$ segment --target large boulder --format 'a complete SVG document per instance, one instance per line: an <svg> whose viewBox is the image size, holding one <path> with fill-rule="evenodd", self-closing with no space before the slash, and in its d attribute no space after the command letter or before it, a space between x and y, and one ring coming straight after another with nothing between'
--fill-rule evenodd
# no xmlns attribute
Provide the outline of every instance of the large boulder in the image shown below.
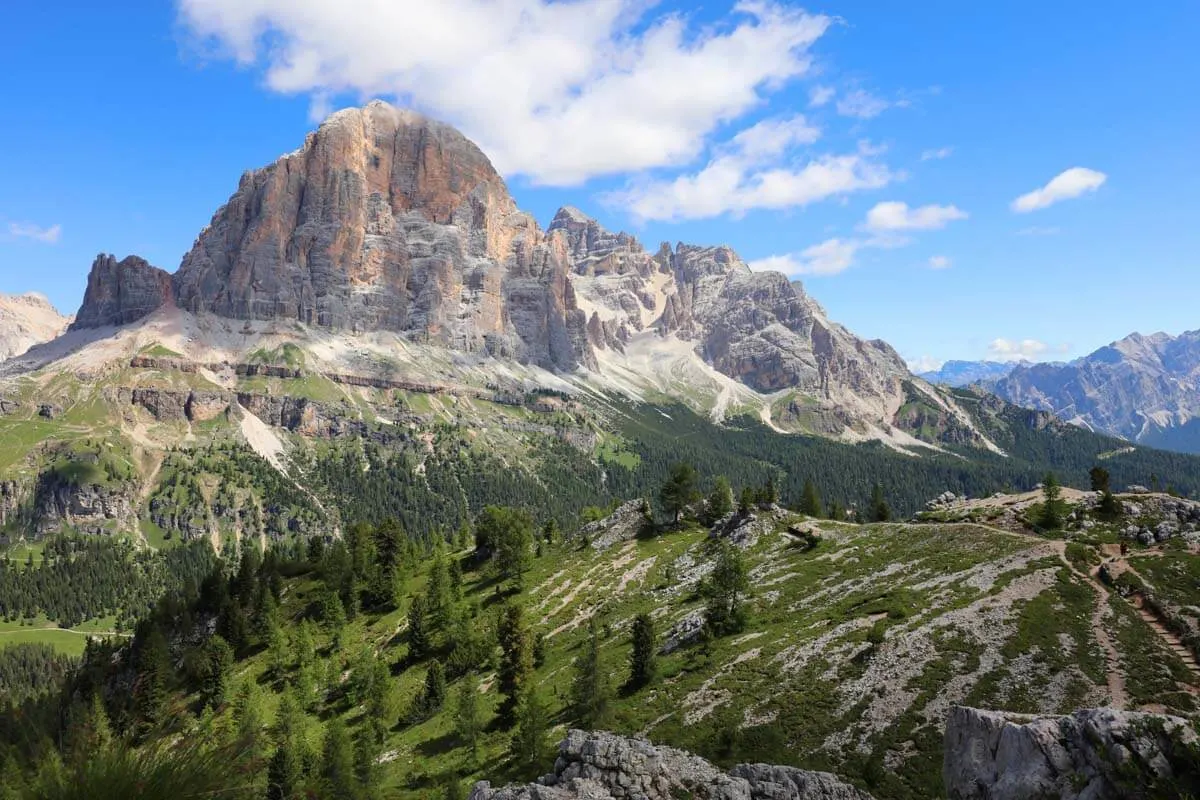
<svg viewBox="0 0 1200 800"><path fill-rule="evenodd" d="M696 800L871 800L869 795L829 774L765 765L739 765L727 774L705 760L687 752L667 747L657 747L645 740L621 737L609 733L572 730L560 745L554 772L533 784L493 788L486 781L476 784L469 800L675 800L686 797Z"/></svg>
<svg viewBox="0 0 1200 800"><path fill-rule="evenodd" d="M1056 798L1067 800L1097 800L1195 796L1200 790L1200 741L1188 721L1175 717L1103 708L1079 711L1067 716L1040 717L956 707L949 714L945 738L943 777L950 800L1034 800Z"/></svg>

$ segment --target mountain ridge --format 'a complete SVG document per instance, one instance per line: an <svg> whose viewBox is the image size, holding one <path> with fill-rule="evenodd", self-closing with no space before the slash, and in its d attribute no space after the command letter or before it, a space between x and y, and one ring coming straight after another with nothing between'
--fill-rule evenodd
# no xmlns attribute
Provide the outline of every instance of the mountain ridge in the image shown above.
<svg viewBox="0 0 1200 800"><path fill-rule="evenodd" d="M265 167L244 173L231 199L216 212L174 274L153 267L140 258L97 257L73 331L95 330L141 323L160 309L245 324L247 331L259 323L349 334L390 333L412 345L438 347L452 354L523 364L638 396L650 391L689 397L699 391L716 419L737 405L771 419L779 408L802 429L855 440L878 438L912 447L920 443L895 427L895 414L912 399L913 378L897 352L882 340L866 341L831 320L800 284L777 272L755 272L728 246L662 245L652 253L630 234L609 232L576 207L562 207L545 230L516 206L505 183L479 148L449 126L377 101L360 108L338 111L307 136L303 146ZM924 384L915 390L936 406L955 402Z"/></svg>

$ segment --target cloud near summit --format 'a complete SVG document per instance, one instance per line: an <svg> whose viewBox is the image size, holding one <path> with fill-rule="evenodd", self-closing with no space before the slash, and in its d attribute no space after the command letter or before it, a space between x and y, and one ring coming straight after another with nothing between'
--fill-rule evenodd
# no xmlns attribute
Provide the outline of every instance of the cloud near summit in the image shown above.
<svg viewBox="0 0 1200 800"><path fill-rule="evenodd" d="M217 52L264 72L266 85L276 92L310 94L315 109L327 109L332 99L346 95L390 97L459 126L483 147L503 174L520 175L542 185L574 185L596 177L692 164L709 146L714 131L761 107L775 90L812 72L809 50L834 20L765 0L739 0L717 24L697 25L681 14L652 14L653 4L644 0L577 0L569 3L540 0L395 0L177 0L182 26ZM856 164L818 162L812 172L855 173ZM763 192L789 194L774 184L791 182L787 175L763 175ZM641 208L657 216L689 216L687 208L664 215L661 196Z"/></svg>

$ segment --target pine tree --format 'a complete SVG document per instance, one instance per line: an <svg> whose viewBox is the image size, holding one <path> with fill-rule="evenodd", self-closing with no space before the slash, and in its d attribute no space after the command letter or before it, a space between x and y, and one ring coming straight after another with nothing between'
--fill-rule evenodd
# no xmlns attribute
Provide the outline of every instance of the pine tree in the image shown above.
<svg viewBox="0 0 1200 800"><path fill-rule="evenodd" d="M430 664L427 670L422 693L419 703L421 716L427 718L437 714L444 705L447 691L445 673L442 664L435 658Z"/></svg>
<svg viewBox="0 0 1200 800"><path fill-rule="evenodd" d="M708 598L705 611L705 628L709 635L719 637L741 632L745 627L747 620L742 598L749 589L748 572L740 551L723 539L719 544L714 571L704 585L703 592Z"/></svg>
<svg viewBox="0 0 1200 800"><path fill-rule="evenodd" d="M267 776L267 800L289 800L297 796L303 777L302 764L291 742L281 742L277 747L268 765Z"/></svg>
<svg viewBox="0 0 1200 800"><path fill-rule="evenodd" d="M170 667L166 641L160 630L154 628L141 644L136 661L137 666L134 688L134 703L137 735L141 737L147 735L165 721L168 687L167 683Z"/></svg>
<svg viewBox="0 0 1200 800"><path fill-rule="evenodd" d="M720 520L733 510L733 494L728 480L722 475L716 478L707 502L707 518L710 525Z"/></svg>
<svg viewBox="0 0 1200 800"><path fill-rule="evenodd" d="M698 500L700 496L696 486L697 482L696 470L689 464L679 463L672 468L669 476L660 489L660 500L665 510L672 515L673 522L677 524L687 507Z"/></svg>
<svg viewBox="0 0 1200 800"><path fill-rule="evenodd" d="M360 786L357 778L353 744L340 717L333 716L327 725L320 772L323 789L322 796L336 800L357 800L360 795Z"/></svg>
<svg viewBox="0 0 1200 800"><path fill-rule="evenodd" d="M217 710L225 703L229 676L233 666L234 656L232 647L218 634L214 634L204 645L202 651L202 673L201 696L205 704Z"/></svg>
<svg viewBox="0 0 1200 800"><path fill-rule="evenodd" d="M806 479L803 488L800 510L802 514L811 517L819 517L823 516L823 511L821 498L815 485L811 480Z"/></svg>
<svg viewBox="0 0 1200 800"><path fill-rule="evenodd" d="M1053 472L1046 475L1043 481L1043 501L1037 521L1039 526L1048 530L1057 530L1063 526L1063 513L1061 497L1062 493L1061 485Z"/></svg>
<svg viewBox="0 0 1200 800"><path fill-rule="evenodd" d="M236 726L235 733L237 740L244 746L250 749L248 756L255 760L261 753L259 743L262 737L264 722L260 693L256 684L252 679L245 679L239 686L233 702L233 715Z"/></svg>
<svg viewBox="0 0 1200 800"><path fill-rule="evenodd" d="M552 749L548 739L549 725L549 714L537 691L530 691L522 699L516 713L516 731L512 740L510 754L514 767L518 773L525 777L532 778L544 774L552 759Z"/></svg>
<svg viewBox="0 0 1200 800"><path fill-rule="evenodd" d="M432 646L429 628L426 600L423 595L417 595L413 598L408 614L408 626L409 658L413 661L422 660L428 656Z"/></svg>
<svg viewBox="0 0 1200 800"><path fill-rule="evenodd" d="M486 506L476 523L476 537L480 549L494 554L501 578L510 581L515 589L520 589L524 575L530 566L531 558L530 552L533 544L533 520L526 511L508 507Z"/></svg>
<svg viewBox="0 0 1200 800"><path fill-rule="evenodd" d="M501 651L501 659L498 671L498 689L505 698L498 712L499 720L504 727L511 727L516 719L516 712L533 671L530 638L523 621L521 606L511 603L504 607L497 630L497 636Z"/></svg>
<svg viewBox="0 0 1200 800"><path fill-rule="evenodd" d="M744 517L750 514L756 502L756 491L749 485L743 487L740 493L738 511L741 516Z"/></svg>
<svg viewBox="0 0 1200 800"><path fill-rule="evenodd" d="M575 674L572 686L572 703L575 716L586 728L596 729L602 727L608 719L611 691L606 673L604 672L600 657L599 637L594 622L590 627L589 636L582 653L575 661Z"/></svg>
<svg viewBox="0 0 1200 800"><path fill-rule="evenodd" d="M461 681L456 694L455 713L455 729L461 743L469 748L472 760L478 757L478 744L482 729L482 722L479 704L479 694L472 676L468 676Z"/></svg>
<svg viewBox="0 0 1200 800"><path fill-rule="evenodd" d="M630 659L630 674L626 685L629 690L637 690L649 684L654 680L657 670L656 658L657 646L654 623L652 617L647 613L641 613L634 619L632 627L632 651Z"/></svg>
<svg viewBox="0 0 1200 800"><path fill-rule="evenodd" d="M757 501L760 506L770 506L774 504L778 501L778 491L773 473L769 473L766 481L757 494Z"/></svg>
<svg viewBox="0 0 1200 800"><path fill-rule="evenodd" d="M847 518L847 512L844 506L836 500L832 500L829 504L828 509L828 519L835 521L845 521Z"/></svg>
<svg viewBox="0 0 1200 800"><path fill-rule="evenodd" d="M869 510L869 521L877 523L882 523L891 521L892 517L892 511L885 499L882 484L876 483L873 488Z"/></svg>
<svg viewBox="0 0 1200 800"><path fill-rule="evenodd" d="M451 580L445 555L439 546L431 565L427 585L428 609L429 621L433 630L443 634L448 631L453 604L453 600L450 585Z"/></svg>

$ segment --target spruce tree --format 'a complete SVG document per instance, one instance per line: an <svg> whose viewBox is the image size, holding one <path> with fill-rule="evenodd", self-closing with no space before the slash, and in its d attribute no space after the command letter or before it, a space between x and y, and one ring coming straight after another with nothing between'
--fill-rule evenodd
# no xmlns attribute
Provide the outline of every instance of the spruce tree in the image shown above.
<svg viewBox="0 0 1200 800"><path fill-rule="evenodd" d="M516 711L524 695L533 670L530 638L523 621L521 607L513 602L503 608L497 630L498 643L501 649L501 658L498 673L498 689L505 698L500 707L498 714L501 725L510 728L516 720Z"/></svg>
<svg viewBox="0 0 1200 800"><path fill-rule="evenodd" d="M477 758L479 738L482 731L482 722L479 704L479 694L472 676L468 675L460 682L457 692L454 712L455 728L460 742L468 748L472 759Z"/></svg>
<svg viewBox="0 0 1200 800"><path fill-rule="evenodd" d="M821 498L815 485L811 480L806 479L803 488L800 510L802 514L811 517L819 517L823 516L823 510Z"/></svg>
<svg viewBox="0 0 1200 800"><path fill-rule="evenodd" d="M630 659L630 674L626 685L629 690L636 690L645 686L654 680L657 670L656 658L657 654L657 644L653 618L647 613L642 613L635 618L632 627L632 651Z"/></svg>
<svg viewBox="0 0 1200 800"><path fill-rule="evenodd" d="M733 509L733 494L728 480L722 475L716 478L707 502L707 519L710 525L715 523L730 513Z"/></svg>
<svg viewBox="0 0 1200 800"><path fill-rule="evenodd" d="M334 715L327 725L321 763L320 774L323 792L321 796L335 800L358 800L360 793L360 786L357 775L353 744L341 718Z"/></svg>
<svg viewBox="0 0 1200 800"><path fill-rule="evenodd" d="M869 510L869 522L882 523L891 521L892 517L892 511L885 498L882 484L876 483L873 488Z"/></svg>
<svg viewBox="0 0 1200 800"><path fill-rule="evenodd" d="M438 713L444 705L447 691L445 673L442 664L435 658L430 664L427 670L420 702L420 709L423 716L430 717Z"/></svg>
<svg viewBox="0 0 1200 800"><path fill-rule="evenodd" d="M740 551L725 540L719 541L714 570L703 586L703 592L707 597L705 612L705 631L712 636L719 637L742 632L748 620L742 599L749 588L748 572Z"/></svg>
<svg viewBox="0 0 1200 800"><path fill-rule="evenodd" d="M600 657L599 637L593 620L590 626L589 635L582 652L575 662L575 674L572 686L572 703L575 716L583 726L592 729L602 728L608 718L611 693L608 677L603 668Z"/></svg>
<svg viewBox="0 0 1200 800"><path fill-rule="evenodd" d="M679 463L672 467L670 474L660 489L660 500L665 510L672 515L673 521L677 525L685 509L701 497L697 488L697 476L696 471L690 464Z"/></svg>
<svg viewBox="0 0 1200 800"><path fill-rule="evenodd" d="M552 762L552 748L548 738L550 725L549 714L537 691L529 691L522 699L516 713L516 724L517 728L512 740L510 754L515 770L523 777L534 778L544 774Z"/></svg>
<svg viewBox="0 0 1200 800"><path fill-rule="evenodd" d="M429 627L426 601L423 595L417 595L413 598L408 614L408 628L409 658L413 661L423 660L429 655L432 645Z"/></svg>
<svg viewBox="0 0 1200 800"><path fill-rule="evenodd" d="M1051 472L1046 475L1043 481L1043 502L1036 521L1040 527L1049 530L1057 530L1063 526L1063 513L1061 497L1062 493L1062 488L1055 474Z"/></svg>

